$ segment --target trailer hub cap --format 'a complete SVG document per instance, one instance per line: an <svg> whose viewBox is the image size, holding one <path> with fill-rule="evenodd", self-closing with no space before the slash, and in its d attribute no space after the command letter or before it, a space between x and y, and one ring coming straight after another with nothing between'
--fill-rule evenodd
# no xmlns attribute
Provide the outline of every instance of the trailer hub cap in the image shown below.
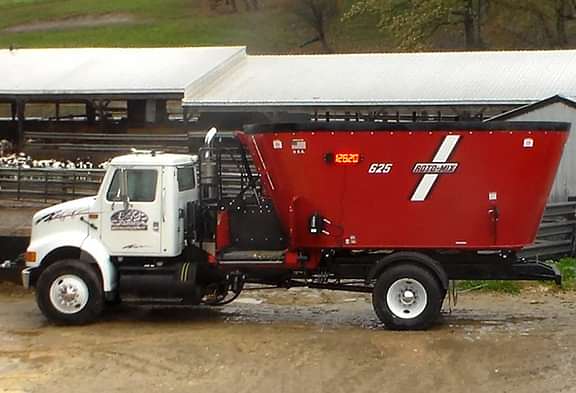
<svg viewBox="0 0 576 393"><path fill-rule="evenodd" d="M427 304L427 294L426 290L422 284L416 280L407 278L401 278L392 283L387 292L387 305L390 310L396 317L404 319L410 319L418 317L424 310Z"/></svg>
<svg viewBox="0 0 576 393"><path fill-rule="evenodd" d="M85 307L88 302L89 294L88 288L85 282L80 277L73 275L62 275L54 280L50 288L50 299L51 303L55 309L64 314L73 314L81 311Z"/></svg>

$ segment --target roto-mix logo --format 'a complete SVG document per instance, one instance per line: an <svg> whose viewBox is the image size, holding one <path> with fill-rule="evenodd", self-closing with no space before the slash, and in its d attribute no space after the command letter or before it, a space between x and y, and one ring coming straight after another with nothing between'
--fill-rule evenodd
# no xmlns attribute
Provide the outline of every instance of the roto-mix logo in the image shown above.
<svg viewBox="0 0 576 393"><path fill-rule="evenodd" d="M432 161L427 163L416 163L413 169L413 173L423 175L411 197L411 201L423 201L427 199L433 187L441 174L450 174L455 173L459 165L458 163L451 163L447 162L450 156L454 150L460 138L460 135L447 135L444 139L437 151Z"/></svg>

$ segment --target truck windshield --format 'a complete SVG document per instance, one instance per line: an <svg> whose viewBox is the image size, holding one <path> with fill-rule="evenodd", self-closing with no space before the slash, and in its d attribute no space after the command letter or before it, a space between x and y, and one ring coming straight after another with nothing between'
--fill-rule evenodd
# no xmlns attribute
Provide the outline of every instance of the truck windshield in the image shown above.
<svg viewBox="0 0 576 393"><path fill-rule="evenodd" d="M129 200L133 202L151 202L155 201L157 180L157 171L150 169L127 169L127 189ZM118 168L115 172L107 194L107 201L117 201L121 200L120 189L122 171Z"/></svg>

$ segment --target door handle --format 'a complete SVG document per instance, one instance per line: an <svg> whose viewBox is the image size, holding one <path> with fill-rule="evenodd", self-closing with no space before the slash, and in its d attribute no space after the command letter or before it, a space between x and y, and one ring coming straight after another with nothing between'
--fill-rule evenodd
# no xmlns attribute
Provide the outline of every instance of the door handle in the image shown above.
<svg viewBox="0 0 576 393"><path fill-rule="evenodd" d="M499 209L495 206L491 206L493 207L488 210L492 224L493 243L496 244L498 239L497 232L498 234L498 222L500 218L500 214Z"/></svg>
<svg viewBox="0 0 576 393"><path fill-rule="evenodd" d="M159 222L155 221L154 223L153 221L153 231L157 231L155 232L159 231Z"/></svg>

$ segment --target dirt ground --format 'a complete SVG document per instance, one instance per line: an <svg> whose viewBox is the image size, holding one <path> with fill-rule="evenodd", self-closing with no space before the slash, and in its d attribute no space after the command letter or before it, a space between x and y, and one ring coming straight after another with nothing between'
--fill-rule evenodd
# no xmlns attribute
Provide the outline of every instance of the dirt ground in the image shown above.
<svg viewBox="0 0 576 393"><path fill-rule="evenodd" d="M461 294L456 309L431 330L422 332L394 332L385 330L372 313L369 296L302 289L247 292L239 301L219 309L121 306L107 312L100 322L86 327L59 327L48 324L37 309L32 294L4 283L0 288L0 392L76 392L280 392L284 393L299 392L417 392L576 392L576 293L531 291L518 296L477 294Z"/></svg>

